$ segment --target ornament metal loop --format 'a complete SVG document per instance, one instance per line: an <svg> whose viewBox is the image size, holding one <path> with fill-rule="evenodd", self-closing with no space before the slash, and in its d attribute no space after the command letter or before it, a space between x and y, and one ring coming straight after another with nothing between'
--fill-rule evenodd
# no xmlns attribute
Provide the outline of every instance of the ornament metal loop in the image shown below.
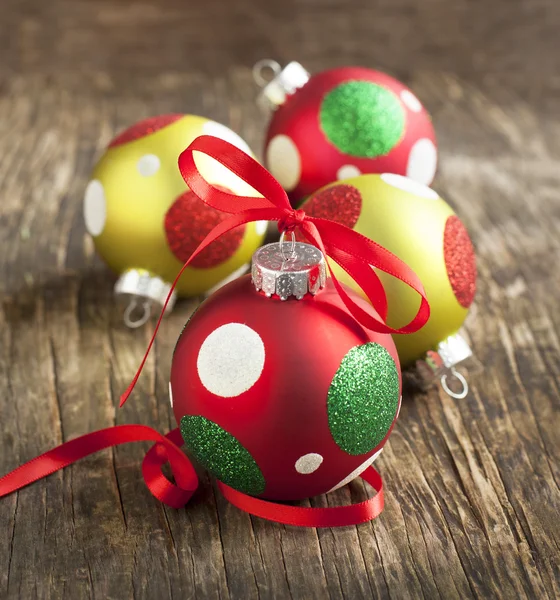
<svg viewBox="0 0 560 600"><path fill-rule="evenodd" d="M282 69L279 63L271 59L261 59L253 67L252 72L253 78L256 84L260 87L264 87L275 77L280 73ZM272 71L272 77L266 78L263 74L268 70Z"/></svg>
<svg viewBox="0 0 560 600"><path fill-rule="evenodd" d="M287 262L295 260L297 256L295 249L296 241L295 233L293 231L289 232L291 236L290 242L285 242L285 236L286 232L283 231L280 236L279 245L280 243L280 250L283 260ZM286 245L290 244L289 245L289 252L286 256Z"/></svg>
<svg viewBox="0 0 560 600"><path fill-rule="evenodd" d="M447 383L448 373L443 374L440 379L442 387L447 394L451 397L455 399L462 399L466 397L469 391L468 383L465 377L459 372L453 368L448 372L457 380L462 384L462 388L460 392L455 392L451 390Z"/></svg>
<svg viewBox="0 0 560 600"><path fill-rule="evenodd" d="M141 303L142 313L138 319L133 319L132 314L139 306L137 298L132 298L124 312L123 319L126 326L133 329L138 328L145 324L149 319L151 315L151 304L148 300Z"/></svg>

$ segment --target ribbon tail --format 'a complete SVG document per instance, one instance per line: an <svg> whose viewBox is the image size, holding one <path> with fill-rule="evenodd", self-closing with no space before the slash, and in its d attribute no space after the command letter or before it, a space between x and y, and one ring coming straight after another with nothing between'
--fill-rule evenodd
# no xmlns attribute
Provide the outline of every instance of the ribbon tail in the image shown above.
<svg viewBox="0 0 560 600"><path fill-rule="evenodd" d="M312 222L322 234L323 239L328 247L332 246L343 250L362 262L366 261L371 265L402 281L421 295L425 292L420 279L408 265L391 252L376 242L353 230L339 223L322 218L312 218L308 217L308 221Z"/></svg>
<svg viewBox="0 0 560 600"><path fill-rule="evenodd" d="M366 481L376 490L377 494L363 502L351 505L322 508L313 508L293 506L272 502L249 496L232 488L221 482L218 482L218 487L226 499L236 507L252 515L278 523L301 527L340 527L361 524L375 519L382 511L384 507L383 484L381 476L373 467L370 467L360 475Z"/></svg>
<svg viewBox="0 0 560 600"><path fill-rule="evenodd" d="M144 458L143 471L146 484L154 496L167 505L177 508L185 505L197 489L198 479L192 464L179 447L182 443L180 432L176 429L164 436L152 428L142 425L120 425L89 433L62 444L20 466L0 479L0 497L6 496L24 487L99 451L126 443L146 441L157 442ZM171 483L161 471L161 466L169 461L177 484Z"/></svg>
<svg viewBox="0 0 560 600"><path fill-rule="evenodd" d="M194 259L207 247L218 238L232 229L249 222L263 220L278 220L278 211L270 206L266 208L250 209L236 214L223 221L213 228L195 250L187 261L183 265L172 284L157 322L151 339L140 365L133 379L125 391L121 396L119 406L122 407L126 402L133 390L143 369L154 342L165 313L167 305L178 282L185 270Z"/></svg>
<svg viewBox="0 0 560 600"><path fill-rule="evenodd" d="M423 286L416 274L404 262L384 248L345 226L325 219L309 218L302 224L301 229L305 236L319 247L325 255L334 259L361 287L374 307L379 306L382 319L377 319L357 305L344 289L336 277L328 260L327 262L330 274L336 289L348 310L363 326L373 331L390 334L412 333L419 330L429 319L430 309ZM417 313L408 324L400 328L389 327L385 322L387 308L385 292L381 295L378 290L382 282L377 283L378 276L371 267L377 268L402 281L420 295L421 301Z"/></svg>
<svg viewBox="0 0 560 600"><path fill-rule="evenodd" d="M364 292L385 324L387 318L388 308L387 296L381 280L375 271L370 268L363 268L364 265L353 256L348 254L343 250L333 247L326 249L330 256L348 275L354 279L359 286Z"/></svg>

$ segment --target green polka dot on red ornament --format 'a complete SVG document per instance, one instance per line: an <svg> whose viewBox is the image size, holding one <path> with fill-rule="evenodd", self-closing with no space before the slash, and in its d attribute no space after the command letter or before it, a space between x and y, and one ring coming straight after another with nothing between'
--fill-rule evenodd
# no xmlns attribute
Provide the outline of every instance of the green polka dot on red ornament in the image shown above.
<svg viewBox="0 0 560 600"><path fill-rule="evenodd" d="M245 493L256 496L265 490L265 479L256 462L249 452L235 437L215 423L201 416L191 416L187 415L182 417L180 425L181 433L187 448L193 455L197 461L219 480L231 487Z"/></svg>
<svg viewBox="0 0 560 600"><path fill-rule="evenodd" d="M399 377L396 364L386 348L379 344L371 342L352 348L344 357L330 385L327 398L327 404L329 428L337 445L344 451L352 455L364 454L374 449L386 436L396 416L400 395Z"/></svg>
<svg viewBox="0 0 560 600"><path fill-rule="evenodd" d="M405 113L401 102L395 94L382 86L366 81L350 81L339 85L325 95L320 106L320 125L328 140L341 152L351 156L367 158L373 158L388 154L403 137L405 124Z"/></svg>

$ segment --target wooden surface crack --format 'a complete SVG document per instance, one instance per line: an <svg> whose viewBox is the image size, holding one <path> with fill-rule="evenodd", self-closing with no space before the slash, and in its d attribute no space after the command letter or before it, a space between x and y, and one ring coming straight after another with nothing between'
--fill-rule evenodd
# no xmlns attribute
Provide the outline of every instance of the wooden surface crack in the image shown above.
<svg viewBox="0 0 560 600"><path fill-rule="evenodd" d="M13 525L11 531L9 548L8 565L7 569L6 588L7 594L10 590L11 574L12 561L14 550L15 531L16 525L17 516L19 499L19 492L16 492L15 497L15 504L13 512Z"/></svg>

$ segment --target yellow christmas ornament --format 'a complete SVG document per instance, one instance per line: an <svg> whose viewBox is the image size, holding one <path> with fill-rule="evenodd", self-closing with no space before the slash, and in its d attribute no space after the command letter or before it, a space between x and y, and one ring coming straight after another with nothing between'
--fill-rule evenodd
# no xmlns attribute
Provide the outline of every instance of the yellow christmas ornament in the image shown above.
<svg viewBox="0 0 560 600"><path fill-rule="evenodd" d="M464 321L475 294L476 284L476 268L474 250L466 229L450 207L434 190L403 176L385 173L380 175L362 175L326 186L307 199L301 207L309 216L329 218L344 224L388 249L412 268L420 278L424 286L431 309L430 319L422 329L414 334L393 336L403 367L415 363L433 376L441 376L443 385L447 392L456 397L465 397L468 388L463 376L452 367L472 354L470 349L458 332ZM408 322L418 309L419 297L403 282L379 272L386 291L389 305L388 324L394 328ZM353 281L338 266L334 265L337 277L352 288L361 293ZM459 378L463 388L460 392L452 392L447 385L448 374Z"/></svg>
<svg viewBox="0 0 560 600"><path fill-rule="evenodd" d="M119 275L115 288L116 295L129 301L124 317L126 325L133 327L141 326L149 318L152 306L161 307L180 268L211 229L227 216L200 201L186 186L177 166L178 155L197 137L204 134L225 139L252 156L251 150L241 137L225 126L203 117L180 114L168 114L147 119L135 124L113 140L95 167L84 197L84 217L87 230L93 238L96 249L108 266ZM264 239L267 222L246 224L221 237L198 256L185 271L176 288L178 296L194 296L209 291L246 270L254 252ZM251 187L212 158L201 155L196 158L197 166L207 181L237 195L258 195ZM173 307L175 293L167 307Z"/></svg>

